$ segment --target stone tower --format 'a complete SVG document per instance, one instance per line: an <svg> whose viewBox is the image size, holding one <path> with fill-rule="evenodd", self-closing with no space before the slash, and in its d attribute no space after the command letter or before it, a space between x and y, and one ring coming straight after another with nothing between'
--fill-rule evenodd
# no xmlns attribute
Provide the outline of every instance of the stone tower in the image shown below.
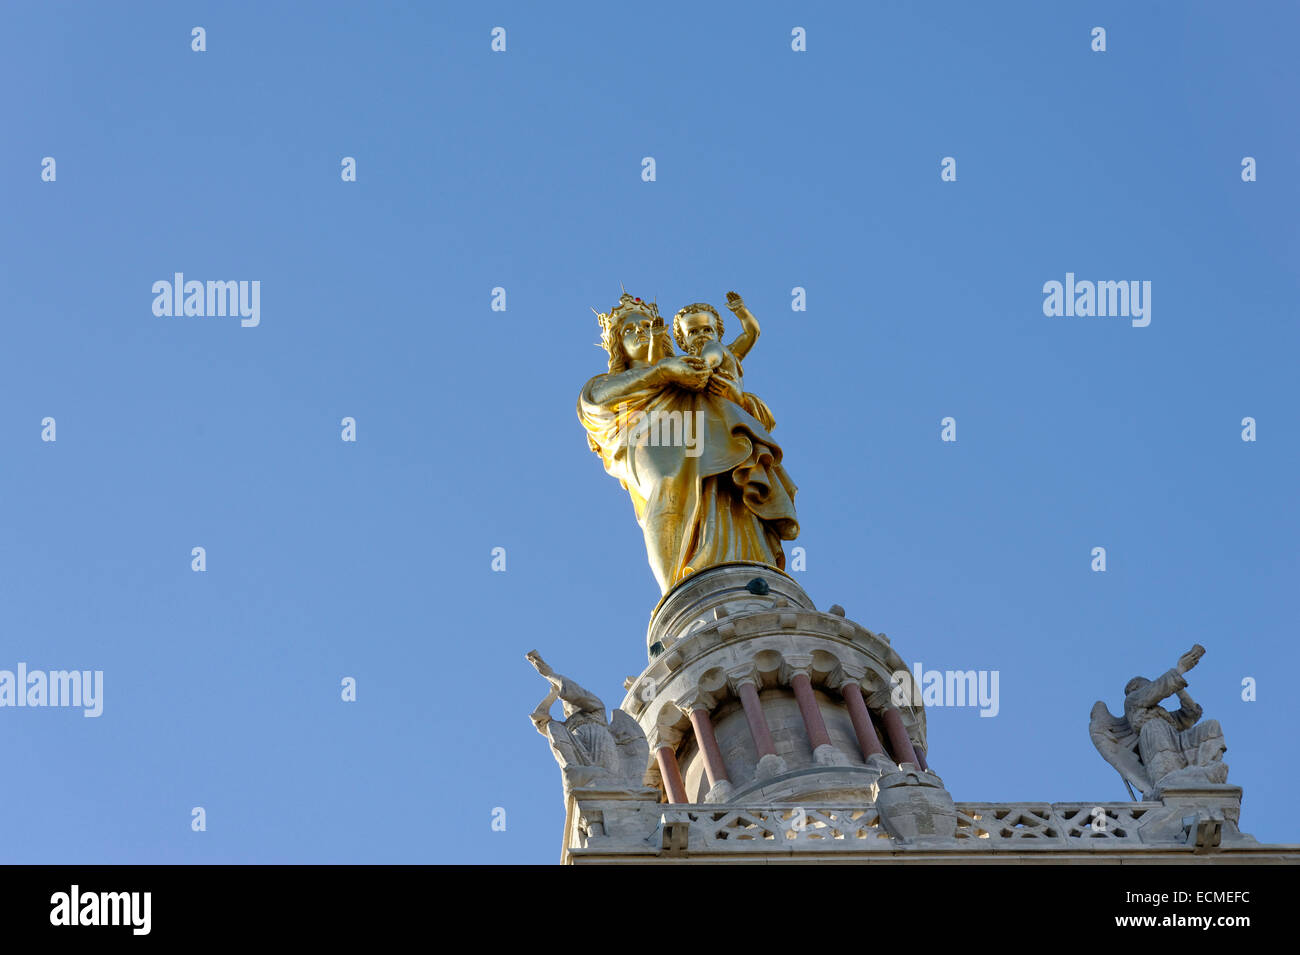
<svg viewBox="0 0 1300 955"><path fill-rule="evenodd" d="M570 864L645 862L1059 862L1090 861L1266 862L1300 861L1300 846L1264 846L1238 831L1241 788L1205 784L1157 793L1158 798L1128 803L956 803L928 762L924 707L896 689L896 674L909 668L887 637L850 620L838 605L820 612L797 582L768 564L722 564L693 574L666 593L652 614L647 634L649 665L628 683L621 708L644 733L646 771L642 779L567 786L563 862Z"/></svg>
<svg viewBox="0 0 1300 955"><path fill-rule="evenodd" d="M634 716L646 734L655 763L649 779L675 803L792 803L821 801L869 804L874 800L882 773L910 763L942 793L941 782L926 772L924 710L891 703L891 675L908 667L885 638L849 620L839 606L822 613L793 579L763 564L731 564L710 568L688 578L664 597L653 614L647 636L651 664L630 687L622 708ZM955 819L948 799L947 819Z"/></svg>

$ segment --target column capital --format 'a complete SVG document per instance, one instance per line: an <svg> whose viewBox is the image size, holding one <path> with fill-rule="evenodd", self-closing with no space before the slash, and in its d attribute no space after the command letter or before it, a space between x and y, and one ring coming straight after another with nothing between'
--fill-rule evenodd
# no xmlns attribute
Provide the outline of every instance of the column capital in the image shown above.
<svg viewBox="0 0 1300 955"><path fill-rule="evenodd" d="M756 690L761 688L761 683L756 664L751 661L729 668L725 670L728 680L728 684L733 692L739 695L740 687L747 683L753 685Z"/></svg>
<svg viewBox="0 0 1300 955"><path fill-rule="evenodd" d="M855 684L861 689L862 682L867 673L867 667L858 665L842 663L832 675L832 680L838 689L842 689L849 683Z"/></svg>
<svg viewBox="0 0 1300 955"><path fill-rule="evenodd" d="M688 717L696 710L703 710L707 713L711 712L715 703L713 695L697 686L682 696L675 699L673 703L680 711Z"/></svg>
<svg viewBox="0 0 1300 955"><path fill-rule="evenodd" d="M667 747L675 752L684 735L681 731L664 727L654 727L647 735L647 741L652 755L662 748Z"/></svg>
<svg viewBox="0 0 1300 955"><path fill-rule="evenodd" d="M866 699L867 704L870 709L877 712L882 712L886 709L894 706L892 699L892 690L888 687L883 687L870 694Z"/></svg>
<svg viewBox="0 0 1300 955"><path fill-rule="evenodd" d="M781 682L789 684L799 675L808 676L811 681L813 662L812 654L784 654L780 675Z"/></svg>

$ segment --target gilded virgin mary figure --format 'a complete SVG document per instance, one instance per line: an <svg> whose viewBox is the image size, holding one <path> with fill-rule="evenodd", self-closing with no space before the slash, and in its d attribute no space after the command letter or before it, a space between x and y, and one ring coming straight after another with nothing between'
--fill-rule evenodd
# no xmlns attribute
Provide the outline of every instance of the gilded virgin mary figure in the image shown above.
<svg viewBox="0 0 1300 955"><path fill-rule="evenodd" d="M592 450L599 454L606 471L628 492L644 537L650 566L663 593L691 574L711 566L736 561L758 562L784 570L783 541L798 537L794 499L796 488L782 465L782 450L769 433L775 424L765 403L743 390L740 364L758 336L758 323L737 294L729 293L727 306L739 319L743 333L729 346L722 346L723 320L712 306L698 302L677 312L671 337L655 305L625 293L609 313L597 313L609 370L587 382L578 401L578 412ZM684 352L674 353L673 338Z"/></svg>

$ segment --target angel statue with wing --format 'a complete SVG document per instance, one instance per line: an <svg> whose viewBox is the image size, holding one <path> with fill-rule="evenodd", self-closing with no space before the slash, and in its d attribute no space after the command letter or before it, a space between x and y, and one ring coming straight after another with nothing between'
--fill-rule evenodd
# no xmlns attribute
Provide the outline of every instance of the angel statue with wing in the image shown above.
<svg viewBox="0 0 1300 955"><path fill-rule="evenodd" d="M649 759L649 747L644 733L632 717L620 709L614 709L612 720L607 721L604 702L570 679L555 673L534 649L525 656L539 674L550 682L552 689L529 716L538 732L546 736L562 772L565 796L573 789L590 788L615 789L637 789L641 787ZM555 720L550 714L550 708L557 699L561 702L565 720Z"/></svg>
<svg viewBox="0 0 1300 955"><path fill-rule="evenodd" d="M1227 747L1218 720L1198 722L1203 712L1186 691L1185 673L1194 667L1206 650L1197 644L1178 660L1177 666L1154 680L1136 676L1126 685L1123 716L1115 717L1101 700L1093 705L1090 720L1090 735L1099 752L1119 773L1131 790L1135 785L1146 800L1154 797L1161 790L1181 785L1225 784L1229 768L1221 759ZM1181 705L1176 712L1160 706L1163 700L1176 695Z"/></svg>

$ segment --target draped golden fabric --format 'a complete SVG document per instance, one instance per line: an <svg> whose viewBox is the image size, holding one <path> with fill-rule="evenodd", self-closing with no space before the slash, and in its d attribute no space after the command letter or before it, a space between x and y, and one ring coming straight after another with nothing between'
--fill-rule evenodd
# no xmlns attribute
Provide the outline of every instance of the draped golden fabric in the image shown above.
<svg viewBox="0 0 1300 955"><path fill-rule="evenodd" d="M782 451L762 424L750 413L725 398L672 386L641 389L603 406L592 399L592 387L603 375L586 383L577 410L593 450L600 454L606 470L628 491L645 538L649 562L663 593L695 571L730 561L756 561L784 569L785 561L781 540L795 540L799 531L794 506L795 486L781 464ZM653 421L675 412L690 416L697 444L693 447L682 441L656 445L653 438L628 425L642 415Z"/></svg>

